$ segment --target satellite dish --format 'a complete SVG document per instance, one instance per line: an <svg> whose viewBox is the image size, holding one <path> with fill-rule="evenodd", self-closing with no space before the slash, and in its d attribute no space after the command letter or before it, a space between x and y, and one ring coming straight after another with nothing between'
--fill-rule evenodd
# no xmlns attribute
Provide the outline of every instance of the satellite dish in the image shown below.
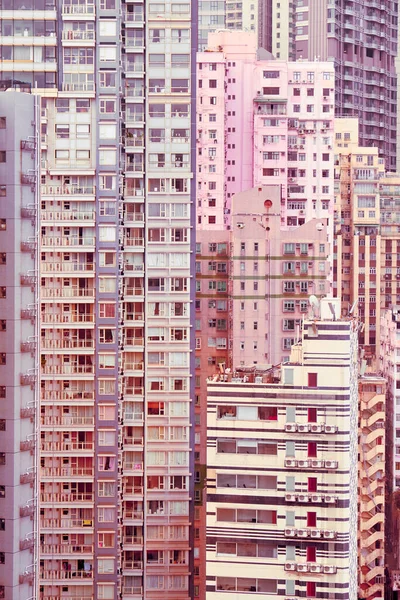
<svg viewBox="0 0 400 600"><path fill-rule="evenodd" d="M319 316L319 312L320 304L318 299L315 295L311 295L309 298L309 302L311 309L311 318L315 318Z"/></svg>
<svg viewBox="0 0 400 600"><path fill-rule="evenodd" d="M324 225L322 223L318 223L316 224L316 228L318 231L322 231L324 229Z"/></svg>

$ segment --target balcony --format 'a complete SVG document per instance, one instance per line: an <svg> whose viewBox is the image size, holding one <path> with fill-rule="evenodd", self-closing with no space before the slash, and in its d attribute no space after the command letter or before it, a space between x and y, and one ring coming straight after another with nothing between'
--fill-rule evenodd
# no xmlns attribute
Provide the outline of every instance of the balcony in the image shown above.
<svg viewBox="0 0 400 600"><path fill-rule="evenodd" d="M40 577L43 585L47 581L58 581L65 584L71 583L71 580L93 580L93 571L88 571L78 570L54 571L40 570Z"/></svg>
<svg viewBox="0 0 400 600"><path fill-rule="evenodd" d="M63 391L49 390L45 388L42 392L43 392L42 401L47 401L51 402L58 401L80 401L80 400L92 402L94 401L94 391L74 390L69 389Z"/></svg>
<svg viewBox="0 0 400 600"><path fill-rule="evenodd" d="M52 415L47 416L45 415L41 417L41 424L44 426L48 426L52 427L55 426L66 427L64 426L73 427L80 427L84 426L88 427L94 426L95 420L93 416L74 416L66 415L62 416Z"/></svg>
<svg viewBox="0 0 400 600"><path fill-rule="evenodd" d="M33 483L35 480L36 476L35 469L31 468L26 471L26 472L21 474L20 477L20 483L22 484Z"/></svg>
<svg viewBox="0 0 400 600"><path fill-rule="evenodd" d="M55 544L41 544L40 549L41 555L49 554L55 556L67 555L74 554L88 554L92 555L94 551L93 545L86 545Z"/></svg>
<svg viewBox="0 0 400 600"><path fill-rule="evenodd" d="M123 561L122 567L124 571L141 570L143 567L143 562L141 561L140 561L127 560ZM136 543L140 543L142 542L138 542Z"/></svg>
<svg viewBox="0 0 400 600"><path fill-rule="evenodd" d="M61 529L68 530L76 528L93 528L93 519L73 519L67 518L55 519L47 519L41 518L40 523L40 529Z"/></svg>
<svg viewBox="0 0 400 600"><path fill-rule="evenodd" d="M82 31L78 30L64 30L62 33L62 39L72 41L94 41L95 37L93 30Z"/></svg>
<svg viewBox="0 0 400 600"><path fill-rule="evenodd" d="M62 15L69 15L94 16L95 12L95 8L93 3L87 2L86 3L72 4L63 3L62 8Z"/></svg>
<svg viewBox="0 0 400 600"><path fill-rule="evenodd" d="M94 452L94 442L64 441L41 441L41 451L50 453L57 452Z"/></svg>
<svg viewBox="0 0 400 600"><path fill-rule="evenodd" d="M42 324L73 324L94 323L94 314L80 313L76 311L69 311L61 314L47 313L45 312L41 314L42 320ZM91 341L89 340L81 340L84 341Z"/></svg>
<svg viewBox="0 0 400 600"><path fill-rule="evenodd" d="M28 206L21 207L21 218L27 218L32 220L36 218L36 207L32 205Z"/></svg>
<svg viewBox="0 0 400 600"><path fill-rule="evenodd" d="M33 405L27 405L29 406L23 407L21 408L20 413L20 417L23 418L33 418L35 415L36 411L36 407Z"/></svg>
<svg viewBox="0 0 400 600"><path fill-rule="evenodd" d="M42 374L47 375L75 376L76 375L94 375L94 365L85 364L85 365L74 364L48 365L46 364L42 369Z"/></svg>
<svg viewBox="0 0 400 600"><path fill-rule="evenodd" d="M71 247L75 248L79 247L86 248L92 248L95 243L95 237L62 236L64 237L52 236L43 236L41 242L43 248L48 247L52 248L59 247Z"/></svg>
<svg viewBox="0 0 400 600"><path fill-rule="evenodd" d="M21 252L29 252L33 255L35 251L37 246L37 243L35 239L30 239L27 241L21 241Z"/></svg>
<svg viewBox="0 0 400 600"><path fill-rule="evenodd" d="M63 467L42 467L40 471L41 477L50 478L56 477L59 478L92 478L94 475L94 467L69 467L65 466Z"/></svg>
<svg viewBox="0 0 400 600"><path fill-rule="evenodd" d="M50 288L42 287L42 299L63 298L95 298L95 289L81 288L74 286L75 287L70 287Z"/></svg>
<svg viewBox="0 0 400 600"><path fill-rule="evenodd" d="M94 340L67 339L60 339L42 338L42 350L47 350L82 349L94 349Z"/></svg>
<svg viewBox="0 0 400 600"><path fill-rule="evenodd" d="M94 493L88 493L40 493L40 502L53 504L54 503L68 504L79 503L93 503L95 498L94 497Z"/></svg>
<svg viewBox="0 0 400 600"><path fill-rule="evenodd" d="M143 463L139 462L123 461L123 466L125 474L128 474L125 472L132 471L136 472L140 471L143 471Z"/></svg>
<svg viewBox="0 0 400 600"><path fill-rule="evenodd" d="M75 223L77 221L95 221L95 211L79 211L69 210L61 211L41 210L41 220L54 222L55 221L71 221Z"/></svg>
<svg viewBox="0 0 400 600"><path fill-rule="evenodd" d="M41 192L42 196L47 195L55 196L64 195L95 195L95 186L82 186L74 184L66 184L64 185L41 185Z"/></svg>
<svg viewBox="0 0 400 600"><path fill-rule="evenodd" d="M94 271L94 265L92 262L88 262L84 263L71 261L51 262L42 261L41 268L42 274L47 273L53 274L54 273L75 273L77 272L82 273L86 272L89 274Z"/></svg>

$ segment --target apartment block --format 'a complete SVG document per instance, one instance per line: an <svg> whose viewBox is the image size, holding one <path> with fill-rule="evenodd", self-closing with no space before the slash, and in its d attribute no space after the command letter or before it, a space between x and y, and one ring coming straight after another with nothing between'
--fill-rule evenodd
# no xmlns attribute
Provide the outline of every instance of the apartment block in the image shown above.
<svg viewBox="0 0 400 600"><path fill-rule="evenodd" d="M379 158L377 148L358 147L358 126L357 119L335 119L335 238L334 242L335 282L338 297L342 298L344 311L349 311L353 304L355 312L365 324L365 329L360 332L360 343L365 349L367 358L372 360L379 345L380 327L380 310L383 299L381 295L382 286L389 290L386 281L392 286L392 261L397 262L397 252L392 256L391 228L387 229L390 238L384 242L381 221L380 181L384 174L383 158ZM390 246L390 251L382 257L387 242ZM387 281L383 272L385 268L389 269Z"/></svg>
<svg viewBox="0 0 400 600"><path fill-rule="evenodd" d="M322 299L320 314L305 320L300 342L293 346L290 361L278 367L246 366L209 378L207 404L207 596L211 600L231 597L237 593L260 594L267 599L280 595L321 599L328 592L334 598L357 599L357 421L358 401L357 378L357 335L354 321L340 319L340 301L332 299Z"/></svg>
<svg viewBox="0 0 400 600"><path fill-rule="evenodd" d="M385 538L387 550L386 561L390 571L390 583L393 590L399 590L400 574L400 550L399 543L400 521L398 517L398 512L400 504L399 498L400 478L400 446L399 442L400 436L399 416L400 394L400 320L399 307L395 305L389 309L382 311L381 320L381 339L379 368L386 381L386 444L385 478L386 488L392 499L392 504L387 506Z"/></svg>
<svg viewBox="0 0 400 600"><path fill-rule="evenodd" d="M36 596L38 580L38 515L37 480L38 476L39 362L38 268L39 248L37 236L38 228L38 183L36 173L39 157L40 125L39 100L26 93L11 92L0 94L0 273L1 277L0 302L0 526L0 596L7 600L22 600Z"/></svg>
<svg viewBox="0 0 400 600"><path fill-rule="evenodd" d="M268 184L235 195L232 199L232 206L230 239L231 269L230 277L231 301L230 350L230 365L251 365L255 363L277 364L289 359L291 348L300 338L302 320L308 312L310 294L319 297L329 294L331 289L330 238L329 220L312 218L298 227L289 229L281 226L281 186Z"/></svg>
<svg viewBox="0 0 400 600"><path fill-rule="evenodd" d="M386 553L389 546L387 537L393 538L386 527L386 511L391 508L386 506L386 501L391 485L387 485L386 470L386 424L386 379L373 374L363 375L359 380L359 413L360 417L359 434L359 522L358 526L359 536L359 598L369 598L384 597L385 591L385 575Z"/></svg>
<svg viewBox="0 0 400 600"><path fill-rule="evenodd" d="M190 375L194 368L192 323L194 312L194 286L190 277L194 270L194 190L191 186L191 116L193 109L191 65L197 45L197 5L188 3L148 4L141 2L66 0L35 5L17 0L2 8L3 37L1 76L4 88L19 82L41 96L41 171L35 173L41 185L39 235L40 248L41 368L40 530L39 599L131 599L167 597L186 600L192 596L191 563L193 504L193 441L192 428L194 387Z"/></svg>
<svg viewBox="0 0 400 600"><path fill-rule="evenodd" d="M336 116L358 116L360 121L359 142L361 146L379 148L379 157L384 158L386 170L396 171L396 126L397 116L396 95L397 87L395 61L398 44L398 3L391 0L386 0L379 2L359 2L355 0L349 0L339 6L324 0L304 0L291 8L295 11L296 25L296 59L317 60L334 60L336 84L335 103Z"/></svg>
<svg viewBox="0 0 400 600"><path fill-rule="evenodd" d="M207 397L207 377L214 375L217 369L223 369L229 365L231 360L230 323L232 312L232 303L230 295L230 245L227 230L213 232L211 237L207 231L196 231L196 264L195 339L195 458L194 483L195 514L194 585L195 594L202 598L206 598L206 579L205 575L206 553L206 481Z"/></svg>
<svg viewBox="0 0 400 600"><path fill-rule="evenodd" d="M257 48L256 35L244 32L225 31L210 34L207 51L197 54L198 85L197 128L197 229L215 230L230 226L231 199L233 195L259 185L282 185L281 223L288 227L300 226L312 218L327 218L333 214L333 132L334 76L333 63L313 62L300 62L294 63L272 60L269 54Z"/></svg>

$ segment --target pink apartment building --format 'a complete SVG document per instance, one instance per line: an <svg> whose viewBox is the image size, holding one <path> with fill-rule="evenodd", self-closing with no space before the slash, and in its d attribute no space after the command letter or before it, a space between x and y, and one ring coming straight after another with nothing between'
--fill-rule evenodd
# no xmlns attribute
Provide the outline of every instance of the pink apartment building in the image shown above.
<svg viewBox="0 0 400 600"><path fill-rule="evenodd" d="M313 218L328 218L330 230L332 225L334 189L333 154L334 93L334 63L305 61L289 62L276 60L265 50L257 49L256 34L236 31L221 31L210 34L207 50L197 55L198 82L197 149L197 228L209 231L230 227L231 198L235 194L259 185L273 184L281 186L281 225L288 228L301 225Z"/></svg>

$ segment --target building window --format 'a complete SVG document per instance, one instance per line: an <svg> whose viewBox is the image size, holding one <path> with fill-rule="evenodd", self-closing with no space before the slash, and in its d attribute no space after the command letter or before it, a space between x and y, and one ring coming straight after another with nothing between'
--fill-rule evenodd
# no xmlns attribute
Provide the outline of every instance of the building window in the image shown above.
<svg viewBox="0 0 400 600"><path fill-rule="evenodd" d="M308 477L308 492L312 493L316 493L317 491L317 478L315 477Z"/></svg>
<svg viewBox="0 0 400 600"><path fill-rule="evenodd" d="M0 151L0 163L6 163L6 152L4 151Z"/></svg>
<svg viewBox="0 0 400 600"><path fill-rule="evenodd" d="M308 373L308 387L312 388L316 388L317 386L317 373Z"/></svg>
<svg viewBox="0 0 400 600"><path fill-rule="evenodd" d="M315 512L307 512L307 527L316 527L317 525L317 513Z"/></svg>

